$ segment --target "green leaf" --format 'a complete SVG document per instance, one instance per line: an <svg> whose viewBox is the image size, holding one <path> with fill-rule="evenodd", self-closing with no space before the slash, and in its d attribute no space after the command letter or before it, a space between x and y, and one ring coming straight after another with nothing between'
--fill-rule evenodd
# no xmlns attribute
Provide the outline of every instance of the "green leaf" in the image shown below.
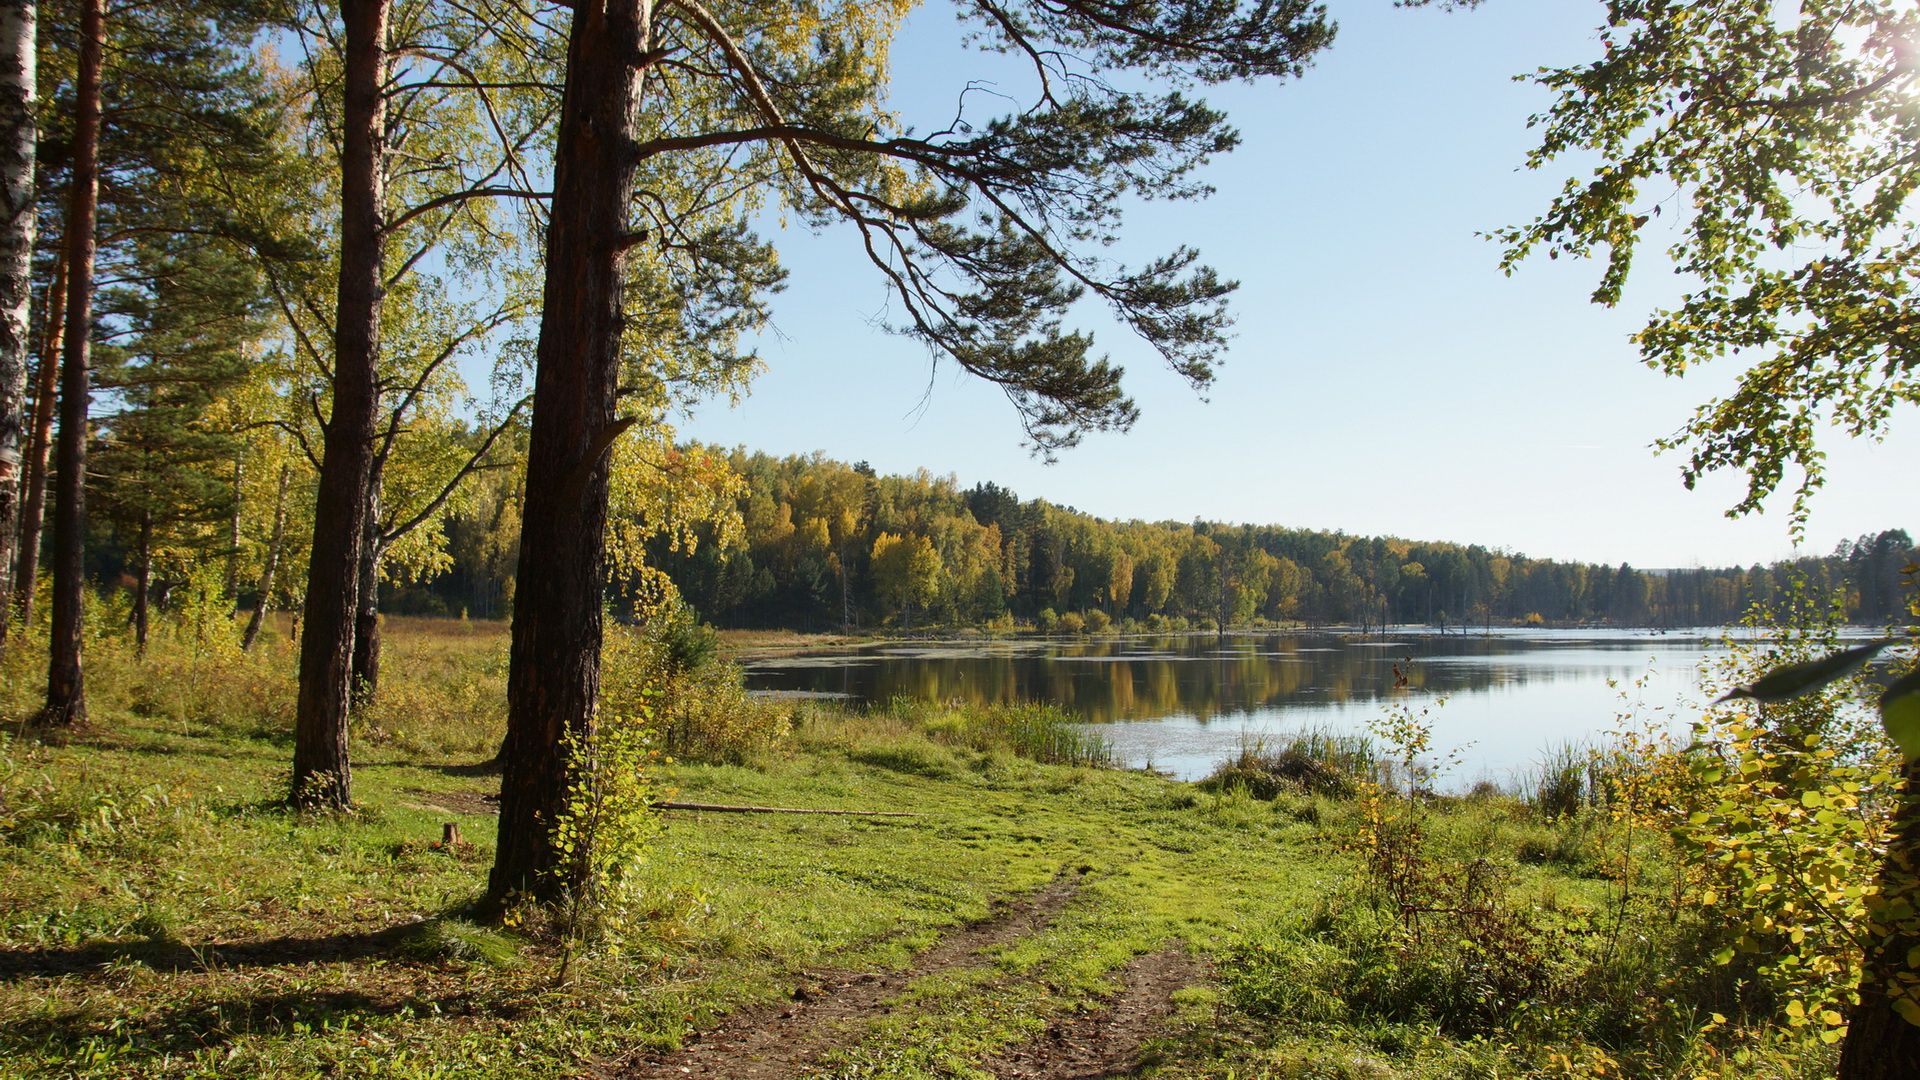
<svg viewBox="0 0 1920 1080"><path fill-rule="evenodd" d="M1905 760L1910 763L1920 759L1920 669L1916 669L1889 686L1879 699L1879 708L1882 722L1889 736L1900 749Z"/></svg>

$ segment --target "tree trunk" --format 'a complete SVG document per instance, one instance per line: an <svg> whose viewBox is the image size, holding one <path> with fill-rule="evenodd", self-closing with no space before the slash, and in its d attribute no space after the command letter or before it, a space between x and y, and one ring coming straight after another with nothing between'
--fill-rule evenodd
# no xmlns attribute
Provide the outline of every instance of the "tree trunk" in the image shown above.
<svg viewBox="0 0 1920 1080"><path fill-rule="evenodd" d="M241 545L241 531L243 467L241 459L236 456L233 465L233 508L229 518L228 547L223 585L225 599L237 604L239 564Z"/></svg>
<svg viewBox="0 0 1920 1080"><path fill-rule="evenodd" d="M382 463L376 460L372 467L368 488L367 507L359 563L351 679L356 704L370 704L377 695L381 644L379 622L378 585L384 553L381 525Z"/></svg>
<svg viewBox="0 0 1920 1080"><path fill-rule="evenodd" d="M565 804L570 770L563 738L590 738L598 702L609 446L620 430L615 420L627 212L636 166L630 151L637 127L643 51L651 12L649 0L581 0L573 9L566 82L557 135L542 320L539 338L508 686L509 707L497 849L487 894L494 905L519 892L550 901L578 883L579 851L562 866L549 831Z"/></svg>
<svg viewBox="0 0 1920 1080"><path fill-rule="evenodd" d="M1912 971L1908 957L1920 943L1910 918L1893 926L1865 955L1858 1004L1852 1011L1838 1071L1838 1080L1908 1080L1920 1070L1920 1026L1908 1021L1892 1008L1888 986ZM1884 898L1920 899L1920 763L1907 765L1902 782L1901 805L1878 884Z"/></svg>
<svg viewBox="0 0 1920 1080"><path fill-rule="evenodd" d="M273 521L268 545L258 586L258 600L243 634L242 651L250 651L262 630L265 618L271 608L277 568L283 542L286 517L286 496L290 479L290 466L282 464L277 482Z"/></svg>
<svg viewBox="0 0 1920 1080"><path fill-rule="evenodd" d="M63 339L67 278L66 252L64 248L57 254L53 279L48 288L32 440L28 454L23 513L14 590L15 604L23 624L31 623L39 566L39 559Z"/></svg>
<svg viewBox="0 0 1920 1080"><path fill-rule="evenodd" d="M305 601L290 802L298 806L351 806L350 764L347 741L353 637L377 395L376 374L382 282L382 158L385 140L383 87L389 0L344 0L345 35L341 231L332 409L326 428Z"/></svg>
<svg viewBox="0 0 1920 1080"><path fill-rule="evenodd" d="M34 0L0 0L0 644L7 638L13 606L11 580L19 562L15 547L22 518L24 457L27 442L26 389L27 364L30 351L31 258L35 222L34 185L36 129L34 119L36 67L35 35L36 7Z"/></svg>
<svg viewBox="0 0 1920 1080"><path fill-rule="evenodd" d="M89 386L90 330L97 208L101 70L104 32L104 0L83 0L80 50L75 95L76 122L68 221L68 293L61 379L60 418L56 458L52 612L47 700L39 719L44 724L82 723L86 714L81 662L81 635L85 529L84 484Z"/></svg>
<svg viewBox="0 0 1920 1080"><path fill-rule="evenodd" d="M852 609L850 593L847 544L843 540L838 556L842 606L842 635L850 635L852 626Z"/></svg>
<svg viewBox="0 0 1920 1080"><path fill-rule="evenodd" d="M149 596L151 577L151 550L152 528L151 511L142 510L136 553L136 577L133 607L133 617L137 654L144 656L148 640L149 622Z"/></svg>

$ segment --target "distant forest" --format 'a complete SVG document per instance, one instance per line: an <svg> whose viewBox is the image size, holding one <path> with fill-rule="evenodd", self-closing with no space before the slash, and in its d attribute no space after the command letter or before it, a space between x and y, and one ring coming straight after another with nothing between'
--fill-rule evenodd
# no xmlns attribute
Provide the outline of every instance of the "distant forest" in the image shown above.
<svg viewBox="0 0 1920 1080"><path fill-rule="evenodd" d="M951 476L877 476L871 468L824 458L693 447L690 452L725 457L738 478L735 518L655 531L644 560L667 575L703 620L725 627L828 629L1035 624L1046 630L1100 629L1129 620L1155 630L1276 622L1360 625L1596 624L1659 627L1726 624L1803 580L1812 596L1830 596L1844 587L1849 620L1870 624L1907 621L1902 570L1920 557L1908 532L1895 528L1839 545L1832 554L1742 568L1642 569L1537 559L1495 548L1260 525L1105 520L987 483L962 489ZM387 589L389 611L499 616L511 610L512 538L500 536L510 487L493 483L447 524L449 558L429 581Z"/></svg>

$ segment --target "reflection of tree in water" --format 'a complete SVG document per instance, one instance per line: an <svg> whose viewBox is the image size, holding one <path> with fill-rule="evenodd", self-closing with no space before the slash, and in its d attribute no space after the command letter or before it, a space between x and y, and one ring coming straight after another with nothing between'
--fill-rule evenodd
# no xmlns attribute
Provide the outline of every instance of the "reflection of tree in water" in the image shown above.
<svg viewBox="0 0 1920 1080"><path fill-rule="evenodd" d="M1190 715L1202 723L1292 704L1364 703L1382 698L1394 687L1396 666L1415 692L1455 694L1522 682L1586 679L1632 673L1645 666L1645 647L1621 641L1604 655L1614 671L1598 671L1591 653L1568 665L1550 662L1558 646L1523 639L1483 638L1412 639L1388 645L1339 637L1296 635L1235 636L1223 642L1208 636L1109 639L985 646L931 646L895 656L879 649L847 653L852 663L837 666L819 655L793 667L757 666L748 677L754 689L838 691L860 700L883 701L897 696L976 706L1036 701L1052 702L1098 722ZM1524 655L1531 659L1522 667L1498 662Z"/></svg>

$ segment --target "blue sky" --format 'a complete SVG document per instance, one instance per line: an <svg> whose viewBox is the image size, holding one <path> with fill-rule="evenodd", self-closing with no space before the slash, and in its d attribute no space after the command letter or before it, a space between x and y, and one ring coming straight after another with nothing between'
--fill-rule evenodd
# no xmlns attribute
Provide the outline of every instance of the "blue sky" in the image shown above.
<svg viewBox="0 0 1920 1080"><path fill-rule="evenodd" d="M1244 134L1241 149L1212 166L1213 200L1135 210L1121 256L1135 262L1184 242L1239 282L1237 336L1206 403L1096 309L1085 320L1127 375L1143 417L1130 433L1092 436L1048 466L1023 451L1016 414L997 389L933 360L919 343L883 332L888 298L848 233L778 235L792 283L775 302L775 328L758 343L769 365L742 406L705 405L681 425L683 436L782 454L818 451L892 472L954 473L964 486L987 480L1105 517L1252 522L1484 543L1537 555L1656 567L1761 562L1790 554L1784 497L1768 515L1726 520L1742 482L1729 475L1685 491L1676 455L1656 457L1648 444L1679 427L1695 406L1729 385L1733 362L1674 380L1644 368L1626 337L1678 284L1649 258L1619 309L1590 306L1597 265L1539 260L1504 278L1496 246L1475 234L1532 217L1567 173L1524 171L1528 115L1547 104L1543 91L1511 80L1515 73L1592 56L1602 8L1595 0L1502 0L1469 14L1395 10L1387 0L1332 3L1341 28L1336 44L1300 82L1211 91ZM1840 538L1913 523L1912 477L1920 442L1909 411L1886 444L1829 442L1831 483L1816 501L1806 547L1825 552ZM940 126L965 80L996 70L956 49L953 17L937 4L914 14L896 51L896 107L918 127Z"/></svg>

